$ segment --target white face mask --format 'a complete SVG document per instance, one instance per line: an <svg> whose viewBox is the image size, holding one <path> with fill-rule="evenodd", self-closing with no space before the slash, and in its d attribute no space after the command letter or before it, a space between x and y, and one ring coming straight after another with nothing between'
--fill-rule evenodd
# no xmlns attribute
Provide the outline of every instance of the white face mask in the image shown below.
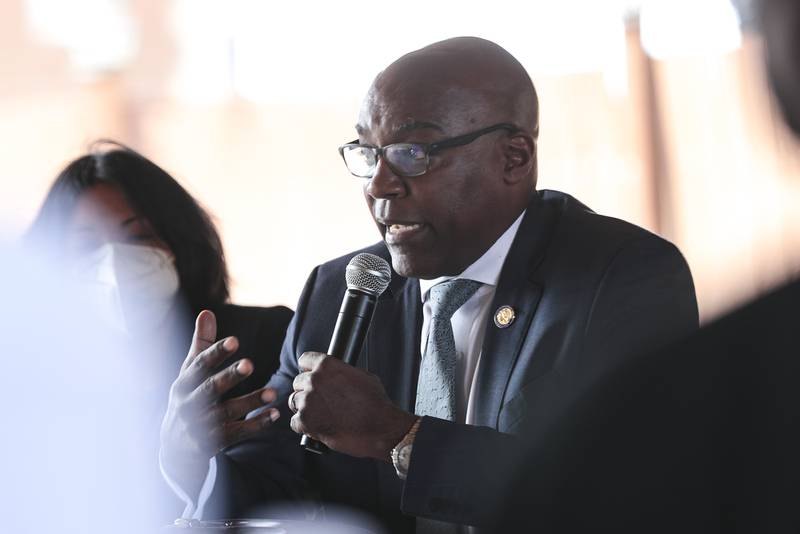
<svg viewBox="0 0 800 534"><path fill-rule="evenodd" d="M167 252L154 247L119 243L107 243L92 253L78 260L75 265L75 275L84 285L90 303L96 306L111 327L127 334L142 333L151 333L162 327L169 314L174 308L180 284L173 257Z"/></svg>

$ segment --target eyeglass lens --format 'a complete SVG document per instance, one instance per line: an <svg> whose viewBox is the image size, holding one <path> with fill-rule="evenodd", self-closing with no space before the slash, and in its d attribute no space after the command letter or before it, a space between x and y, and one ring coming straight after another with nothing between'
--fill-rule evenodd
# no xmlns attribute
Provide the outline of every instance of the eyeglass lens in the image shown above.
<svg viewBox="0 0 800 534"><path fill-rule="evenodd" d="M423 174L427 169L427 155L424 145L410 143L399 143L386 146L382 155L393 171L403 176L417 176ZM350 172L361 177L373 177L377 164L377 148L360 146L347 146L343 152L345 161Z"/></svg>
<svg viewBox="0 0 800 534"><path fill-rule="evenodd" d="M371 177L374 173L377 162L377 153L376 148L356 145L352 145L344 148L342 152L346 165L350 172L355 175L361 177Z"/></svg>

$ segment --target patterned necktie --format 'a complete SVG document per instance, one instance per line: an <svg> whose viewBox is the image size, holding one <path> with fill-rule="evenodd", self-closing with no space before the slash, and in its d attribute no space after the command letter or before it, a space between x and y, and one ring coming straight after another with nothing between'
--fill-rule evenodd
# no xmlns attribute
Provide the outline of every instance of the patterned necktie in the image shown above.
<svg viewBox="0 0 800 534"><path fill-rule="evenodd" d="M415 412L419 416L426 415L452 421L456 420L456 347L451 321L453 315L477 290L482 284L473 280L455 279L437 284L430 289L429 298L432 312L429 327L427 344L421 363L417 389ZM422 518L416 518L416 533L421 534L455 534L459 532L459 525Z"/></svg>
<svg viewBox="0 0 800 534"><path fill-rule="evenodd" d="M482 284L473 280L455 279L437 284L430 289L429 298L431 313L427 345L422 359L418 381L415 411L417 415L426 415L452 421L456 420L456 346L451 321L453 315L477 290Z"/></svg>

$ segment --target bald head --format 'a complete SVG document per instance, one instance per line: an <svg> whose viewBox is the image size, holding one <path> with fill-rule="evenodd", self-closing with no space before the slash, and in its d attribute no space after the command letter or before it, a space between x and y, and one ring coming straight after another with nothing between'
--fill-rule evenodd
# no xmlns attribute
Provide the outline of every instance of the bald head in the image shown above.
<svg viewBox="0 0 800 534"><path fill-rule="evenodd" d="M464 37L439 42L401 57L377 76L364 101L357 126L360 144L370 147L374 158L364 186L367 203L391 253L395 270L402 275L427 278L458 274L482 255L525 210L535 193L536 175L536 137L538 130L538 103L533 85L523 66L500 46L482 39Z"/></svg>
<svg viewBox="0 0 800 534"><path fill-rule="evenodd" d="M447 130L463 132L476 125L510 123L536 137L538 130L538 100L532 81L523 66L507 51L493 42L473 37L459 37L435 43L401 57L377 76L367 97L368 102L378 95L395 99L413 100L428 103L426 111L429 117Z"/></svg>

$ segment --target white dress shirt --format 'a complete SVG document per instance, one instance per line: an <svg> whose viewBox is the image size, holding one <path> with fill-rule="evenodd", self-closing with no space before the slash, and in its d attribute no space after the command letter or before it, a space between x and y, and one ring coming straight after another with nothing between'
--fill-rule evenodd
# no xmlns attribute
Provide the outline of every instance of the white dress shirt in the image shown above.
<svg viewBox="0 0 800 534"><path fill-rule="evenodd" d="M429 330L431 311L428 296L431 287L446 280L457 278L474 280L483 284L469 300L456 311L451 319L457 354L457 423L472 422L472 388L479 363L488 316L502 268L525 212L523 212L489 249L477 260L458 276L419 281L423 306L423 318L421 352L424 355ZM216 477L216 459L211 458L208 472L196 501L192 499L168 474L161 463L162 474L173 489L186 504L183 518L200 518L214 485Z"/></svg>
<svg viewBox="0 0 800 534"><path fill-rule="evenodd" d="M479 282L483 285L455 312L451 319L456 349L456 407L458 423L472 423L472 392L477 369L479 365L484 336L493 300L502 268L525 212L523 212L489 249L477 260L463 271L460 275L419 281L423 307L423 322L421 334L421 353L424 357L429 332L431 315L431 305L428 299L430 288L439 283L452 279L466 279Z"/></svg>

